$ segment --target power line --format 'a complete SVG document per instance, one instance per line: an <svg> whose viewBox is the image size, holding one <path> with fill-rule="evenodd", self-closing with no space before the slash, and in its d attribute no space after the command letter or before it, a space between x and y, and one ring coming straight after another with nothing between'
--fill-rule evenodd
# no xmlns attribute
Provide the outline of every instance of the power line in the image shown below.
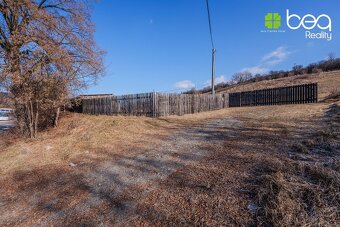
<svg viewBox="0 0 340 227"><path fill-rule="evenodd" d="M209 26L210 36L212 46L213 50L214 48L215 50L214 45L212 33L211 23L210 10L208 0L206 0L206 5L208 17Z"/></svg>

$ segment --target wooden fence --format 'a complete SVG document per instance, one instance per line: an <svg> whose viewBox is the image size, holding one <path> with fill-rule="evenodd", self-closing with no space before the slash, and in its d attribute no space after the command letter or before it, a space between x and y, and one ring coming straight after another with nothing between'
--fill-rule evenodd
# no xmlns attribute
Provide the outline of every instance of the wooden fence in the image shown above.
<svg viewBox="0 0 340 227"><path fill-rule="evenodd" d="M317 82L312 84L308 84L293 86L276 88L259 90L243 92L233 93L229 93L229 107L251 106L266 105L272 105L293 104L314 103L318 101L318 91Z"/></svg>
<svg viewBox="0 0 340 227"><path fill-rule="evenodd" d="M181 115L216 110L228 107L250 106L267 105L295 104L310 103L317 102L318 98L317 83L312 84L308 84L286 87L267 89L226 94L217 94L214 96L210 94L177 94L151 93L135 94L131 95L98 97L82 99L81 111L82 113L98 115L121 115L144 116L156 117L172 115Z"/></svg>
<svg viewBox="0 0 340 227"><path fill-rule="evenodd" d="M119 96L85 99L82 100L82 112L84 113L98 115L122 115L145 116L156 117L172 115L180 115L216 110L228 107L228 94L217 94L213 96L209 94L176 94L154 93L146 93L142 94L127 95Z"/></svg>

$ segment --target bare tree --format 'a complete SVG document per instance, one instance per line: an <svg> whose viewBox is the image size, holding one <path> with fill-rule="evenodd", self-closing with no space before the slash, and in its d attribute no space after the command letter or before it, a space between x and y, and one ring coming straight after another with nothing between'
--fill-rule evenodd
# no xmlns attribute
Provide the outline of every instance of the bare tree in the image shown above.
<svg viewBox="0 0 340 227"><path fill-rule="evenodd" d="M252 72L251 74L249 71L243 71L245 72L240 72L233 75L232 78L232 82L236 84L241 83L242 83L253 78Z"/></svg>
<svg viewBox="0 0 340 227"><path fill-rule="evenodd" d="M327 60L332 61L334 61L336 58L336 56L334 52L330 52L327 57Z"/></svg>
<svg viewBox="0 0 340 227"><path fill-rule="evenodd" d="M16 1L8 0L0 0L0 60L1 68L0 85L6 87L15 103L17 119L22 132L28 134L31 138L36 137L39 124L39 113L54 112L54 122L57 126L59 108L68 98L73 91L84 87L96 80L103 70L103 65L102 61L103 51L98 49L93 37L94 27L90 19L90 3L85 0L20 0Z"/></svg>
<svg viewBox="0 0 340 227"><path fill-rule="evenodd" d="M304 70L303 65L298 65L294 64L293 68L292 66L292 73L293 71L294 75L298 75L303 74L303 68Z"/></svg>

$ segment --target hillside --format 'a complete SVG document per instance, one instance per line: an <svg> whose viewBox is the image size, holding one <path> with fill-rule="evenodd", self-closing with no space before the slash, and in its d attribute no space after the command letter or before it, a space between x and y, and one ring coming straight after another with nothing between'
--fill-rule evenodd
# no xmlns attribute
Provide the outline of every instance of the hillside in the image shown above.
<svg viewBox="0 0 340 227"><path fill-rule="evenodd" d="M60 127L42 133L38 140L27 140L2 137L0 141L0 226L76 226L176 226L180 225L269 226L336 226L339 221L338 210L340 176L339 172L340 124L340 104L338 98L314 104L230 108L197 114L159 118L108 116L91 116L79 114L68 114L61 119Z"/></svg>
<svg viewBox="0 0 340 227"><path fill-rule="evenodd" d="M238 92L256 90L271 88L277 87L297 85L309 83L318 83L319 87L319 99L323 99L332 93L336 91L340 91L340 71L334 71L330 72L325 72L314 74L310 74L294 76L270 80L267 80L256 82L244 84L230 86L225 88L217 89L216 93L222 93L229 92L227 93Z"/></svg>

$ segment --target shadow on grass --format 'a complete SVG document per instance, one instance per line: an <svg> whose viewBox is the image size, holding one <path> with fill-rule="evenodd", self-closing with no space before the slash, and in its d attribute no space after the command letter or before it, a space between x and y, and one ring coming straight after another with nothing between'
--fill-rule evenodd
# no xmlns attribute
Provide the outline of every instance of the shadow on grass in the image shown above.
<svg viewBox="0 0 340 227"><path fill-rule="evenodd" d="M87 225L92 226L121 224L172 225L224 225L239 225L254 224L254 216L247 208L252 196L251 186L255 183L248 180L264 173L255 168L266 168L265 158L286 158L290 146L289 141L311 136L310 132L302 127L291 128L267 126L263 127L247 125L230 117L222 120L213 121L203 127L194 127L177 132L162 140L162 144L156 144L145 150L137 147L125 154L103 149L94 150L96 157L83 154L79 160L73 160L78 166L45 166L38 169L17 172L10 177L0 178L0 214L1 212L0 225L8 226L19 225ZM304 125L313 124L316 122L305 120Z"/></svg>
<svg viewBox="0 0 340 227"><path fill-rule="evenodd" d="M12 176L0 179L0 212L2 216L0 220L0 225L8 226L37 224L42 225L98 225L102 223L113 224L121 223L136 215L136 207L141 199L171 173L189 164L197 163L207 154L202 149L190 150L196 147L196 143L190 144L192 137L187 133L177 134L171 137L160 146L153 147L149 150L139 150L126 154L115 154L111 151L105 150L96 150L97 157L88 157L84 156L79 160L74 162L78 165L72 167L67 165L44 166L38 169L15 172ZM177 141L178 136L181 140Z"/></svg>

